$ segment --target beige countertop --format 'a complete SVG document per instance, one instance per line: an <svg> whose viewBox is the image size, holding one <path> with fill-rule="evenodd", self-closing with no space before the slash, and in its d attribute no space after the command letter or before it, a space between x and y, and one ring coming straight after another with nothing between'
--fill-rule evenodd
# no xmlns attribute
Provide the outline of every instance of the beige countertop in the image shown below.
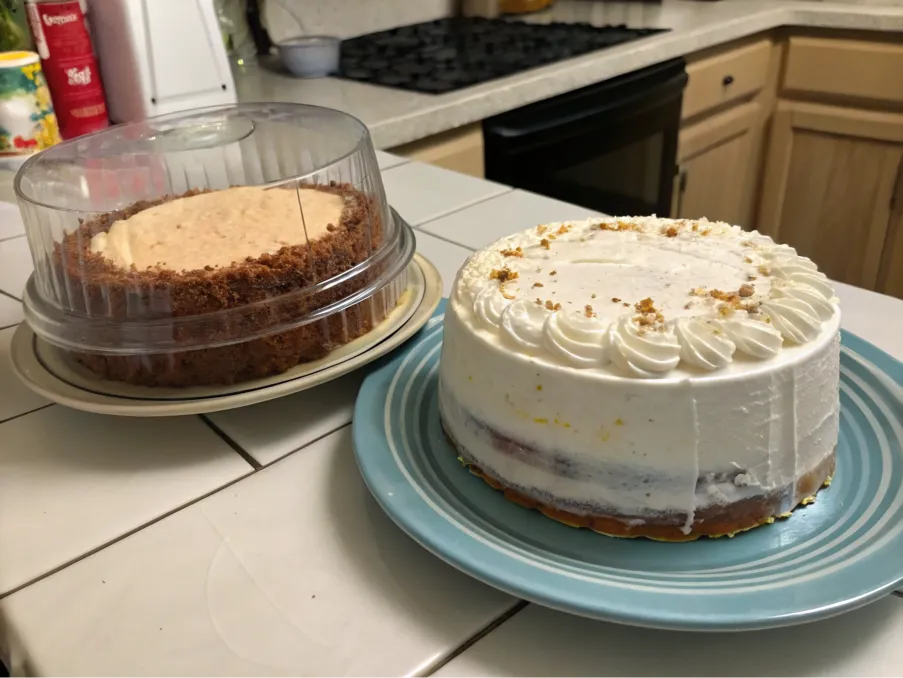
<svg viewBox="0 0 903 678"><path fill-rule="evenodd" d="M349 112L368 125L378 148L389 148L466 124L543 99L598 82L657 63L780 26L796 26L886 31L903 31L903 0L725 0L715 3L696 0L666 0L656 5L628 2L591 3L577 0L562 0L550 10L529 16L531 21L586 21L597 25L625 23L635 27L665 27L671 31L443 95L421 94L335 78L301 80L260 67L246 66L238 69L236 80L240 101L287 101L320 105Z"/></svg>

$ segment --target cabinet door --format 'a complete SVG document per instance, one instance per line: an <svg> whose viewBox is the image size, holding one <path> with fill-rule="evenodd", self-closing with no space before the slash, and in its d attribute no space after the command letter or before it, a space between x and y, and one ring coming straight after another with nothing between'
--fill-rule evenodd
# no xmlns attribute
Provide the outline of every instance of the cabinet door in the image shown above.
<svg viewBox="0 0 903 678"><path fill-rule="evenodd" d="M758 154L752 152L759 138L760 104L751 102L683 129L680 137L678 191L675 214L682 218L706 218L749 227L751 223L752 200L755 178L753 163Z"/></svg>
<svg viewBox="0 0 903 678"><path fill-rule="evenodd" d="M903 299L903 163L897 175L891 210L891 216L883 248L878 278L877 291Z"/></svg>
<svg viewBox="0 0 903 678"><path fill-rule="evenodd" d="M891 212L891 203L903 153L903 114L878 112L807 103L781 101L778 105L772 123L758 224L759 230L796 248L800 253L813 259L824 272L832 279L875 290Z"/></svg>

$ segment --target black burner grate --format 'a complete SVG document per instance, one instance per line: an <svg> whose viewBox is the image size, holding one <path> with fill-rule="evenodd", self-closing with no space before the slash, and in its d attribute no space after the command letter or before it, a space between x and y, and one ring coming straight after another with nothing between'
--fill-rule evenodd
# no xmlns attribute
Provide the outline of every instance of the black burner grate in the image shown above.
<svg viewBox="0 0 903 678"><path fill-rule="evenodd" d="M445 93L665 31L669 29L633 29L622 26L597 27L582 23L533 24L495 19L469 18L449 18L387 30L343 41L339 77L424 93Z"/></svg>

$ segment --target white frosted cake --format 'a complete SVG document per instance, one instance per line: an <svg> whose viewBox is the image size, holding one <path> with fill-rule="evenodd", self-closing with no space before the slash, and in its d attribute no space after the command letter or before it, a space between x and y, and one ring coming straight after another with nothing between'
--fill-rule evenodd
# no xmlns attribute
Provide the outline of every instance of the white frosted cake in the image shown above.
<svg viewBox="0 0 903 678"><path fill-rule="evenodd" d="M440 373L440 407L443 426L464 463L510 498L560 521L613 535L679 540L736 533L783 517L829 482L833 471L839 412L839 311L830 281L808 259L762 235L722 223L650 218L623 218L549 224L507 237L474 254L459 271L446 314Z"/></svg>

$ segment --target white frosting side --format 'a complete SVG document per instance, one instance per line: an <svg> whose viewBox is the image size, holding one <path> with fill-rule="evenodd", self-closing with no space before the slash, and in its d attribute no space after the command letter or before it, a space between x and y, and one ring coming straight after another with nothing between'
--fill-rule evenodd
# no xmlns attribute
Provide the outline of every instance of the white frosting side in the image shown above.
<svg viewBox="0 0 903 678"><path fill-rule="evenodd" d="M213 267L223 267L268 253L272 254L287 246L303 244L324 236L330 224L338 227L344 207L344 198L340 195L314 189L299 190L247 186L237 187L179 198L159 204L114 223L108 232L98 234L91 238L90 249L123 268L187 271Z"/></svg>
<svg viewBox="0 0 903 678"><path fill-rule="evenodd" d="M667 375L679 367L691 372L724 370L740 356L747 361L773 359L785 344L809 343L838 311L831 283L810 260L760 234L718 222L636 218L549 224L507 237L472 256L460 272L454 288L453 302L466 307L485 331L514 350L579 369L604 369L623 376L651 378Z"/></svg>
<svg viewBox="0 0 903 678"><path fill-rule="evenodd" d="M607 507L634 520L659 512L685 514L688 530L696 510L782 489L821 463L836 446L839 414L839 312L830 283L807 259L761 235L723 224L645 218L622 220L620 230L599 229L599 220L554 225L513 235L472 256L457 276L446 315L440 374L440 396L445 424L454 438L482 468L506 484L567 511L579 513ZM499 436L513 442L500 448ZM515 453L519 444L533 452Z"/></svg>

